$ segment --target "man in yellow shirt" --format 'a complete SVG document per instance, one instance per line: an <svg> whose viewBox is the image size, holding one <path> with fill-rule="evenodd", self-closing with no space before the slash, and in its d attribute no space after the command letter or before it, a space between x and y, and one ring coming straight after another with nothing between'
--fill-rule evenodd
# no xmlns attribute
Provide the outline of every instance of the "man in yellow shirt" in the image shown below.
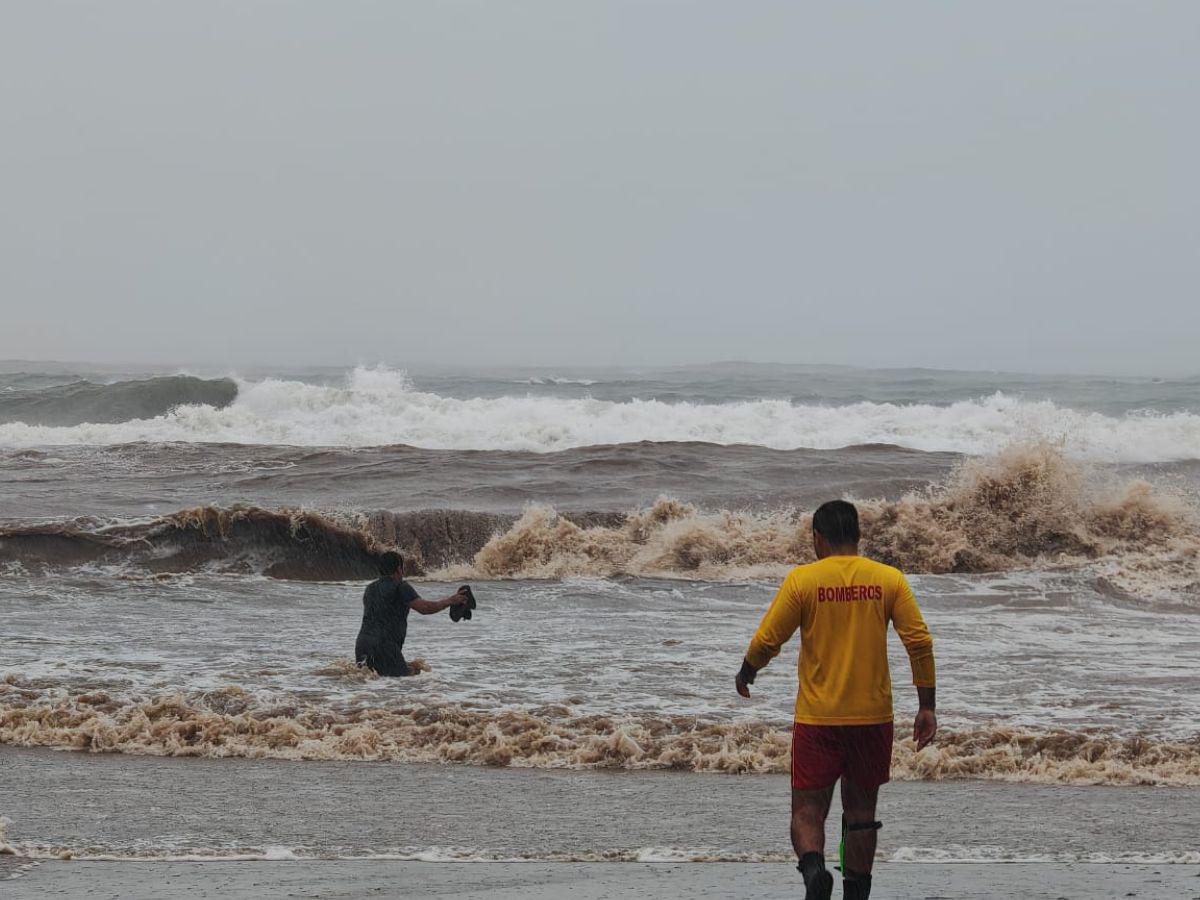
<svg viewBox="0 0 1200 900"><path fill-rule="evenodd" d="M841 500L825 503L814 513L812 525L816 562L793 569L785 579L752 640L736 680L737 692L746 698L756 675L800 629L799 683L792 743L792 800L791 837L809 900L828 900L834 880L824 865L825 825L835 783L841 778L844 896L850 900L869 898L877 831L882 825L874 819L879 786L889 781L893 734L891 680L887 655L887 628L890 621L906 646L920 702L912 736L921 749L936 735L935 668L931 637L904 575L899 570L857 555L860 535L857 509Z"/></svg>

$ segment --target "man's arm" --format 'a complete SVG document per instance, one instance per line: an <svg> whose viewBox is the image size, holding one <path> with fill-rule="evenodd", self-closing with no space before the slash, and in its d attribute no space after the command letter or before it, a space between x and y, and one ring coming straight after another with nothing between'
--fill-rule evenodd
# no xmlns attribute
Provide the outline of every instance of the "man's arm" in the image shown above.
<svg viewBox="0 0 1200 900"><path fill-rule="evenodd" d="M913 738L919 751L932 741L937 732L936 705L936 668L933 650L933 639L924 621L912 591L905 577L901 574L892 614L893 626L903 642L909 657L914 683L918 693L919 709L914 724Z"/></svg>
<svg viewBox="0 0 1200 900"><path fill-rule="evenodd" d="M458 603L466 602L466 597L461 591L437 601L430 601L418 597L409 603L410 609L424 615L430 615L438 613Z"/></svg>
<svg viewBox="0 0 1200 900"><path fill-rule="evenodd" d="M751 642L735 681L735 685L739 694L744 697L750 697L748 686L754 682L757 672L779 653L782 647L793 635L801 623L802 610L800 598L790 575L782 584L761 622Z"/></svg>

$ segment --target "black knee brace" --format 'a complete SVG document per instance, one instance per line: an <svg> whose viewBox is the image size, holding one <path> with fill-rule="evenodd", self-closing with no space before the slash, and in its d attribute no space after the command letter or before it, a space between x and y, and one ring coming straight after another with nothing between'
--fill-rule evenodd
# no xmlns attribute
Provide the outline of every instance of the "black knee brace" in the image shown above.
<svg viewBox="0 0 1200 900"><path fill-rule="evenodd" d="M846 823L843 818L843 832L851 831L878 830L882 829L882 822L878 821L854 823Z"/></svg>
<svg viewBox="0 0 1200 900"><path fill-rule="evenodd" d="M847 823L843 815L841 842L839 846L839 870L845 872L845 842L847 833L853 831L879 831L882 827L882 822L877 820L870 822Z"/></svg>

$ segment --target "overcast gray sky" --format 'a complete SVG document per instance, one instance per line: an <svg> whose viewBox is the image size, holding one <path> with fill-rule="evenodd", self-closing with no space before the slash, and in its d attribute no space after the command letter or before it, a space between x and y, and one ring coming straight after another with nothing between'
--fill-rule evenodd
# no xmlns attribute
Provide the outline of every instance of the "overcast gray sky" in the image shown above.
<svg viewBox="0 0 1200 900"><path fill-rule="evenodd" d="M53 2L6 2L0 29L0 357L248 364L464 361L542 364L743 360L1171 374L1200 371L1200 180L1200 4L1192 2L879 3L655 2Z"/></svg>

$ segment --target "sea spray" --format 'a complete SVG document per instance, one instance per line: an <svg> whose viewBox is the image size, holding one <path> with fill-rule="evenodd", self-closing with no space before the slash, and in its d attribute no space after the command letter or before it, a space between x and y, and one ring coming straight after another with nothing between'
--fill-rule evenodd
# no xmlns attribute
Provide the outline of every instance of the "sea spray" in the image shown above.
<svg viewBox="0 0 1200 900"><path fill-rule="evenodd" d="M1039 444L1011 448L989 460L965 460L945 483L894 501L861 500L864 554L917 574L1002 571L1056 562L1175 553L1184 575L1200 544L1196 511L1178 496L1141 480L1121 481L1066 458L1055 445ZM582 527L543 506L531 507L510 529L490 540L456 576L519 577L611 576L615 574L684 576L709 580L780 575L787 567L812 560L809 515L804 513L707 512L664 498L650 508L630 514L620 525Z"/></svg>

